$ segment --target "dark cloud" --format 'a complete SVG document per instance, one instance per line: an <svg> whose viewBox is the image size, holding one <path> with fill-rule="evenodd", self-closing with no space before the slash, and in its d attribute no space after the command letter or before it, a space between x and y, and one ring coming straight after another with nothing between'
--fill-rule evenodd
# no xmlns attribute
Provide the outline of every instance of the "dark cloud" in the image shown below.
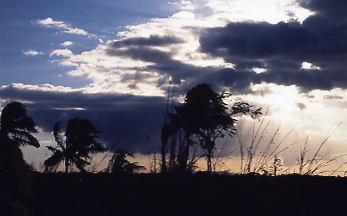
<svg viewBox="0 0 347 216"><path fill-rule="evenodd" d="M260 80L257 78L256 73L247 71L239 71L231 69L222 69L209 74L206 76L204 76L197 80L195 84L206 82L210 84L216 91L221 91L223 87L228 87L233 90L233 93L246 93L251 91L249 87L250 83L254 83L255 84L260 83Z"/></svg>
<svg viewBox="0 0 347 216"><path fill-rule="evenodd" d="M155 71L159 74L164 74L173 79L173 83L181 85L177 92L182 93L189 88L198 83L206 82L210 84L216 89L223 87L228 87L237 92L249 92L250 83L257 84L263 82L285 85L296 85L304 91L319 89L329 90L335 87L347 88L346 57L347 59L347 22L332 15L331 11L340 10L336 0L329 3L317 0L318 1L300 1L301 5L317 12L302 23L294 21L286 23L282 22L276 24L248 22L231 23L224 27L207 29L202 31L200 39L201 51L216 57L222 57L228 62L235 64L234 70L209 67L200 67L176 60L171 56L175 54L147 47L156 45L161 46L182 42L179 38L152 36L148 38L134 38L116 42L110 45L107 54L111 56L123 56L147 62L152 64L143 68L137 68L138 73L130 76L126 75L122 79L129 82L132 87L136 88L137 81L144 81L149 77L144 71ZM309 62L318 67L311 69L302 69L302 62ZM259 74L254 73L253 68L265 68L266 72ZM160 87L167 82L163 80L156 84Z"/></svg>
<svg viewBox="0 0 347 216"><path fill-rule="evenodd" d="M250 83L259 83L262 81L262 77L253 72L244 69L239 67L236 69L242 69L244 70L225 69L214 67L201 67L185 63L172 58L172 53L162 51L146 47L134 47L121 50L110 48L107 50L107 54L111 56L122 56L129 57L133 59L148 62L154 64L142 68L138 68L136 73L129 75L127 74L122 76L122 81L131 82L131 85L135 87L137 81L144 81L154 75L150 75L145 71L155 71L159 74L164 74L172 78L172 82L179 85L175 90L175 94L185 94L186 91L196 85L202 83L207 83L213 87L216 91L220 91L222 88L226 87L230 88L233 92L249 92L251 91L249 87ZM167 79L163 79L156 84L164 90L166 90ZM272 61L274 65L282 66L283 64L276 63L276 61ZM259 66L258 64L254 66Z"/></svg>
<svg viewBox="0 0 347 216"><path fill-rule="evenodd" d="M170 36L162 36L162 37L155 35L151 35L151 36L147 38L143 37L138 37L126 39L118 41L116 41L110 44L111 47L116 48L132 46L164 46L174 44L181 43L184 41L183 40L176 37Z"/></svg>
<svg viewBox="0 0 347 216"><path fill-rule="evenodd" d="M217 69L206 67L200 67L184 63L180 61L176 60L172 58L172 53L162 51L146 47L134 47L128 48L124 50L115 49L110 47L107 51L107 54L111 56L122 56L129 57L133 59L148 62L153 64L141 69L147 71L156 71L160 74L166 74L172 78L173 83L178 84L182 83L183 80L192 79L205 76ZM137 73L136 76L128 76L122 77L126 80L129 80L130 77L133 80L137 79L144 80L144 74Z"/></svg>
<svg viewBox="0 0 347 216"><path fill-rule="evenodd" d="M27 90L10 87L0 88L0 98L7 99L30 102L25 104L29 113L33 118L37 125L47 131L51 131L55 122L60 121L66 123L68 119L78 116L91 120L101 132L101 138L112 148L123 148L133 152L148 153L156 152L159 148L160 144L160 130L162 126L165 112L165 98L128 95L106 94L85 94L81 92L66 93L62 92L50 92L38 90ZM81 108L85 110L77 110Z"/></svg>
<svg viewBox="0 0 347 216"><path fill-rule="evenodd" d="M303 52L302 47L314 42L315 38L305 29L301 27L299 23L287 23L281 22L274 25L267 23L232 23L224 27L209 29L204 33L202 35L200 40L201 44L201 50L218 56L229 57L229 56L234 57L245 58L246 60L253 59L269 58L273 56L284 55L288 55L288 53L295 53L297 56L299 51Z"/></svg>
<svg viewBox="0 0 347 216"><path fill-rule="evenodd" d="M336 87L347 88L347 62L344 60L347 59L347 16L345 12L347 2L336 0L331 1L315 0L309 1L299 1L301 5L317 13L307 18L302 24L294 21L286 23L282 22L275 24L266 23L244 22L231 23L224 27L206 29L200 36L201 51L216 57L222 57L228 62L234 63L236 72L244 73L239 81L243 87L252 82L265 82L286 85L296 85L306 92L315 89L323 89L328 90ZM302 69L301 67L303 62L309 62L321 69ZM255 75L249 72L255 67L260 68L265 68L267 72ZM224 77L226 80L231 78Z"/></svg>
<svg viewBox="0 0 347 216"><path fill-rule="evenodd" d="M347 12L347 2L344 0L301 0L299 1L301 6L313 11L315 11L317 14L322 15L328 17L332 19L346 19L347 17L346 10Z"/></svg>
<svg viewBox="0 0 347 216"><path fill-rule="evenodd" d="M144 81L150 78L153 78L154 75L149 73L138 71L136 73L130 74L125 74L121 75L121 81L123 82L140 81Z"/></svg>
<svg viewBox="0 0 347 216"><path fill-rule="evenodd" d="M195 84L206 82L210 84L216 89L223 87L228 87L235 92L249 92L251 83L256 84L264 82L285 85L296 85L303 91L309 91L315 89L329 90L335 87L347 88L347 64L345 60L347 56L347 22L343 17L345 12L341 12L346 4L336 0L332 1L310 0L298 2L304 7L317 12L302 23L292 21L287 23L281 22L274 24L263 22L241 22L231 23L224 27L201 30L200 41L200 50L215 57L222 57L225 61L235 64L235 69L224 69L213 67L200 67L174 59L172 53L151 48L148 46L165 46L170 44L183 42L180 39L168 36L167 37L151 36L147 38L133 38L111 43L106 53L111 56L122 56L151 63L151 65L141 68L136 68L137 73L132 75L123 75L122 80L129 82L132 88L136 88L136 83L150 78L146 71L155 71L159 74L172 78L174 84L180 84L178 92L182 93ZM302 69L302 62L308 62L316 66L311 69ZM258 74L254 72L252 68L265 68L266 72ZM160 80L157 85L163 88L168 80Z"/></svg>

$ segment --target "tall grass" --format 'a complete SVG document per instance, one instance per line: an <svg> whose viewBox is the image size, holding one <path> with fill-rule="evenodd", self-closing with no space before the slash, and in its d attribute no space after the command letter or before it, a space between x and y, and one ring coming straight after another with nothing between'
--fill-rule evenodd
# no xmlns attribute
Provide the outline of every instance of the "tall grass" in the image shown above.
<svg viewBox="0 0 347 216"><path fill-rule="evenodd" d="M254 121L252 128L250 140L245 139L244 140L239 131L236 136L239 148L240 158L240 174L257 173L268 173L269 167L272 162L282 153L289 149L295 142L284 145L290 135L294 133L294 127L286 133L284 137L280 138L281 126L279 126L272 132L270 128L272 122L264 117L260 121L258 125ZM268 114L266 112L265 116Z"/></svg>
<svg viewBox="0 0 347 216"><path fill-rule="evenodd" d="M291 136L296 133L295 131L296 125L286 132L282 138L279 134L283 134L281 126L279 126L273 129L271 121L263 117L260 121L252 123L251 136L245 139L241 134L239 130L236 136L236 140L238 144L240 159L240 173L243 174L255 173L262 174L273 174L278 172L277 167L274 168L275 164L280 165L282 161L281 153L282 154L293 148L296 144L300 143L297 138L292 141ZM342 121L332 128L318 145L316 148L308 149L309 135L305 138L303 146L299 149L299 156L295 165L282 170L282 173L288 174L293 173L304 175L335 175L342 172L346 175L347 171L341 171L347 165L347 161L339 165L339 160L344 158L347 154L345 154L329 157L329 153L322 155L322 151L337 128L342 125L343 121ZM333 169L331 169L332 166L337 166Z"/></svg>

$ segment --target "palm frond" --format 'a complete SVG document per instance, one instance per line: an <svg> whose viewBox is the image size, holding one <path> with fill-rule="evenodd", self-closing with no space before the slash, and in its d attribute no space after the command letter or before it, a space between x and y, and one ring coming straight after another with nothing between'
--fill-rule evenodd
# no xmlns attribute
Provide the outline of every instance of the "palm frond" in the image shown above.
<svg viewBox="0 0 347 216"><path fill-rule="evenodd" d="M64 160L64 156L62 152L59 150L55 148L50 146L46 146L47 148L53 152L54 152L53 155L44 161L45 171L51 172L54 171L59 167L60 163Z"/></svg>
<svg viewBox="0 0 347 216"><path fill-rule="evenodd" d="M14 119L13 126L14 127L13 129L25 130L25 131L33 133L37 133L37 131L35 127L35 123L33 122L32 118L31 118L27 116L24 116L19 118L15 120Z"/></svg>
<svg viewBox="0 0 347 216"><path fill-rule="evenodd" d="M64 142L62 137L61 134L60 136L61 132L60 122L58 122L54 125L53 130L53 135L55 140L59 147L62 147L60 148L65 149Z"/></svg>
<svg viewBox="0 0 347 216"><path fill-rule="evenodd" d="M86 170L84 168L85 166L90 165L90 162L87 161L83 159L78 157L74 157L72 161L74 164L80 171L85 172Z"/></svg>
<svg viewBox="0 0 347 216"><path fill-rule="evenodd" d="M27 116L27 114L26 109L24 105L18 102L12 102L8 104L7 104L3 110L2 109L0 126L2 131L11 132L19 129L22 130L33 133L38 132L35 128L35 124L31 118Z"/></svg>
<svg viewBox="0 0 347 216"><path fill-rule="evenodd" d="M11 139L19 146L25 145L29 145L33 146L37 148L41 146L40 145L37 139L32 135L28 132L27 131L15 130L16 131L11 131L10 136Z"/></svg>

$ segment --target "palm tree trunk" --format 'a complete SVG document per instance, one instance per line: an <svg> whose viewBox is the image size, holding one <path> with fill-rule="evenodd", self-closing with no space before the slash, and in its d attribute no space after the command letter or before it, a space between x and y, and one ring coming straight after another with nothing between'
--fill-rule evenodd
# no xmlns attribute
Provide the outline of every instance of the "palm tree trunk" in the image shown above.
<svg viewBox="0 0 347 216"><path fill-rule="evenodd" d="M180 163L181 171L186 172L191 170L188 170L188 163L190 148L192 144L192 139L191 141L190 136L186 136L185 138L186 140L185 145L183 149L182 156L181 165Z"/></svg>
<svg viewBox="0 0 347 216"><path fill-rule="evenodd" d="M68 171L69 163L69 162L66 158L65 163L65 173L68 173L69 169Z"/></svg>
<svg viewBox="0 0 347 216"><path fill-rule="evenodd" d="M207 156L207 172L211 173L212 171L212 157L211 153L208 153Z"/></svg>
<svg viewBox="0 0 347 216"><path fill-rule="evenodd" d="M166 142L162 142L161 151L161 155L162 159L161 164L161 173L165 173L167 172L166 159L166 148L167 142L165 141Z"/></svg>
<svg viewBox="0 0 347 216"><path fill-rule="evenodd" d="M173 137L175 138L171 141L170 146L170 151L169 166L169 170L172 171L174 169L176 161L176 136Z"/></svg>

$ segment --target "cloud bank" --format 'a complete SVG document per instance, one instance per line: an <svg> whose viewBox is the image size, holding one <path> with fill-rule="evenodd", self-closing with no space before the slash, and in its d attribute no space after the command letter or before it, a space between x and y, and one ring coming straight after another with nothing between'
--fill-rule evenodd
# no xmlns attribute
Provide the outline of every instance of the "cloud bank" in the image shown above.
<svg viewBox="0 0 347 216"><path fill-rule="evenodd" d="M30 115L44 132L51 132L53 126L58 120L65 124L69 119L77 116L91 120L102 133L100 134L101 138L111 149L118 148L127 149L136 152L147 154L158 151L160 145L158 137L160 137L160 130L164 119L166 98L159 97L137 96L125 94L107 94L103 93L97 94L92 94L84 93L80 90L74 90L62 87L53 87L49 85L39 86L28 86L16 84L7 86L0 87L0 98L7 100L14 100L23 102L26 106Z"/></svg>
<svg viewBox="0 0 347 216"><path fill-rule="evenodd" d="M328 1L312 0L310 1L300 1L300 5L315 12L314 15L309 16L301 23L297 21L281 22L274 24L266 22L233 22L223 27L205 29L200 37L201 51L215 57L221 57L226 61L235 64L236 70L240 71L244 70L249 71L253 68L263 68L266 72L256 75L249 75L249 81L255 83L264 82L285 85L295 85L306 91L317 89L328 90L335 88L346 88L347 78L346 67L346 63L343 59L347 58L347 36L345 32L347 25L346 19L347 17L343 11L346 4L339 1ZM310 65L310 67L302 67L302 65Z"/></svg>

